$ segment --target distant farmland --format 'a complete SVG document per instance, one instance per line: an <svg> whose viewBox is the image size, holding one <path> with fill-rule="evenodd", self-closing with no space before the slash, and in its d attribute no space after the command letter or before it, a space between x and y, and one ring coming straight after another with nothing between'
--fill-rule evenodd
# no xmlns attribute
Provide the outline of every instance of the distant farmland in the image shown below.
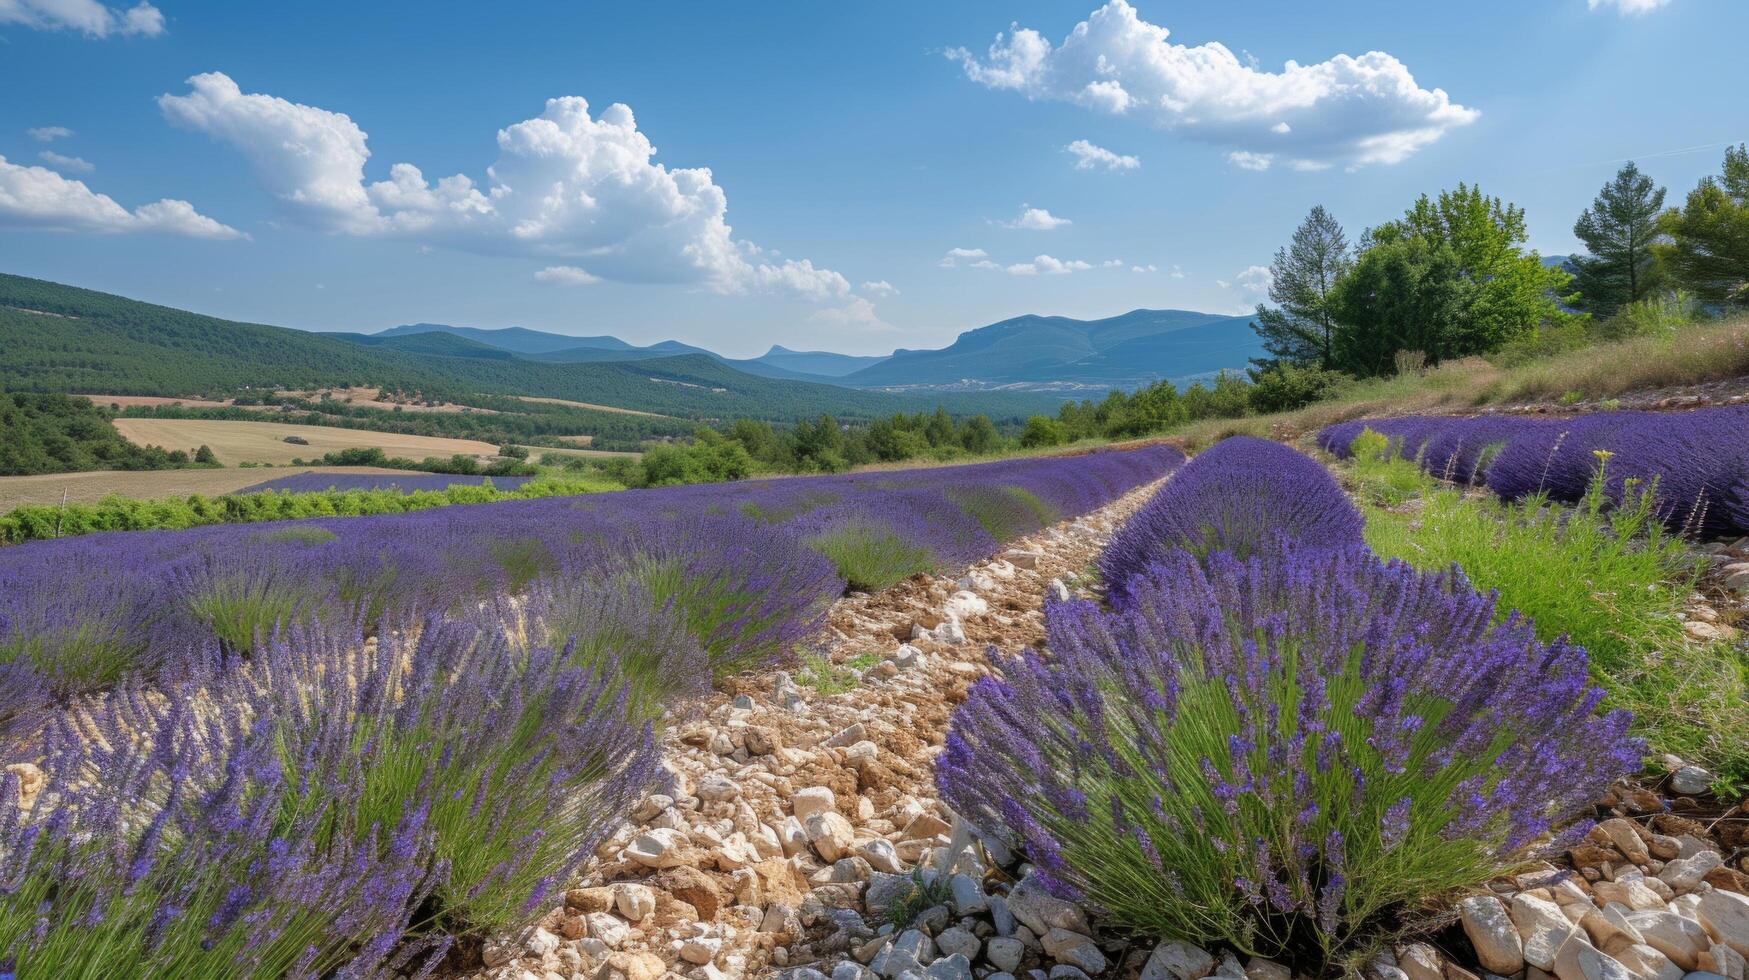
<svg viewBox="0 0 1749 980"><path fill-rule="evenodd" d="M365 467L321 467L315 468L260 469L187 469L144 471L104 471L22 476L0 477L0 513L25 505L59 505L64 500L69 503L94 503L108 496L117 495L144 500L185 497L194 493L210 497L231 493L281 476L305 473L318 473L352 476L368 474L409 475L402 471Z"/></svg>
<svg viewBox="0 0 1749 980"><path fill-rule="evenodd" d="M219 461L230 467L245 462L288 464L295 458L314 459L332 451L350 448L379 448L388 456L416 459L457 455L494 456L498 447L481 441L271 422L138 418L117 418L113 423L124 437L137 444L191 450L203 444L210 447ZM294 444L283 441L289 436L302 437L308 444Z"/></svg>

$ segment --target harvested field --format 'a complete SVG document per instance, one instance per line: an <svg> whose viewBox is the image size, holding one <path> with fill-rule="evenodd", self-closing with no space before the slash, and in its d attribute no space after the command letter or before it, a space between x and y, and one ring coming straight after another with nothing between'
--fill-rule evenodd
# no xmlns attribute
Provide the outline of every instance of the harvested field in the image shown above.
<svg viewBox="0 0 1749 980"><path fill-rule="evenodd" d="M517 396L519 400L532 403L552 404L584 409L657 418L670 418L674 417L649 412L605 405L548 397L526 396Z"/></svg>
<svg viewBox="0 0 1749 980"><path fill-rule="evenodd" d="M77 397L84 397L100 407L116 406L122 408L143 407L178 406L190 408L216 408L231 407L234 403L231 399L213 400L195 398L180 398L174 397L96 394L86 394Z"/></svg>
<svg viewBox="0 0 1749 980"><path fill-rule="evenodd" d="M27 505L55 505L65 501L71 503L93 503L113 495L142 499L176 498L196 494L211 497L230 493L282 476L311 473L346 475L406 475L406 471L367 467L306 467L278 469L192 469L145 471L107 471L0 477L0 512Z"/></svg>
<svg viewBox="0 0 1749 980"><path fill-rule="evenodd" d="M272 422L123 418L113 422L124 437L138 444L190 450L201 445L209 445L221 463L231 466L244 462L284 464L296 458L315 459L328 452L350 448L378 448L388 455L416 459L457 455L496 456L497 446L473 440L420 436ZM285 443L286 436L298 436L308 441L303 445Z"/></svg>

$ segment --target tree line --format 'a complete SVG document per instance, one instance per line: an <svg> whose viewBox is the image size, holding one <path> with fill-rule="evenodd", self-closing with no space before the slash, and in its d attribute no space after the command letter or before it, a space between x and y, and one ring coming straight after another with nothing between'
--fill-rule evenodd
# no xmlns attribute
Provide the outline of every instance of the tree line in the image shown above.
<svg viewBox="0 0 1749 980"><path fill-rule="evenodd" d="M1578 330L1609 336L1633 331L1649 305L1674 302L1717 314L1749 305L1749 146L1728 148L1720 174L1704 177L1680 206L1665 207L1667 192L1630 161L1606 184L1572 229L1588 252L1556 265L1527 249L1524 211L1465 183L1432 199L1424 195L1399 219L1368 229L1352 247L1340 223L1322 206L1314 207L1271 263L1270 303L1259 305L1253 325L1269 356L1254 363L1253 380L1284 370L1331 372L1362 378L1393 374L1407 366L1432 365L1458 357L1495 353L1516 345L1533 348Z"/></svg>

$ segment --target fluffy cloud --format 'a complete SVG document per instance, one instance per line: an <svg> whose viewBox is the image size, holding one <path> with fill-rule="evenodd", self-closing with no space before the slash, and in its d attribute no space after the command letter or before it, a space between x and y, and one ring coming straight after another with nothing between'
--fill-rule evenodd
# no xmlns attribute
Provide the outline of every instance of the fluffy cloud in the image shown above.
<svg viewBox="0 0 1749 980"><path fill-rule="evenodd" d="M106 195L92 191L84 182L67 178L47 168L12 164L0 155L0 224L57 230L108 233L137 233L152 232L213 239L233 239L247 236L197 212L187 201L166 199L138 207L131 212Z"/></svg>
<svg viewBox="0 0 1749 980"><path fill-rule="evenodd" d="M538 282L555 285L570 286L578 286L600 282L599 278L582 269L571 266L550 266L535 272L533 278Z"/></svg>
<svg viewBox="0 0 1749 980"><path fill-rule="evenodd" d="M1175 264L1171 268L1169 275L1174 279L1183 279L1186 275L1180 266ZM1149 268L1151 272L1154 268L1150 266Z"/></svg>
<svg viewBox="0 0 1749 980"><path fill-rule="evenodd" d="M1268 266L1252 265L1239 272L1233 281L1217 280L1217 285L1222 289L1238 291L1242 297L1250 301L1262 300L1273 283L1273 272Z"/></svg>
<svg viewBox="0 0 1749 980"><path fill-rule="evenodd" d="M1145 274L1150 274L1158 271L1157 265L1152 264L1136 265L1131 267L1132 273ZM1173 276L1176 278L1181 278L1181 274Z"/></svg>
<svg viewBox="0 0 1749 980"><path fill-rule="evenodd" d="M32 127L25 132L32 138L40 142L51 142L57 139L68 138L75 134L71 129L59 126Z"/></svg>
<svg viewBox="0 0 1749 980"><path fill-rule="evenodd" d="M1601 8L1616 7L1621 15L1631 15L1648 13L1667 5L1671 0L1588 0L1588 9L1595 11Z"/></svg>
<svg viewBox="0 0 1749 980"><path fill-rule="evenodd" d="M962 47L947 51L971 79L992 88L1016 91L1031 99L1073 102L1101 112L1130 116L1239 153L1249 163L1278 158L1317 166L1397 163L1456 127L1470 123L1480 114L1453 102L1442 89L1422 89L1402 62L1378 50L1355 57L1343 54L1309 66L1289 61L1279 73L1260 71L1217 41L1195 46L1168 43L1169 30L1142 20L1127 0L1109 0L1056 46L1036 30L1014 26L1008 34L999 34L982 60ZM1653 0L1620 0L1624 3L1645 3Z"/></svg>
<svg viewBox="0 0 1749 980"><path fill-rule="evenodd" d="M49 30L67 29L80 31L90 37L101 38L113 35L157 36L165 31L163 14L149 2L141 2L127 9L106 6L96 0L0 0L0 24L15 24L34 29Z"/></svg>
<svg viewBox="0 0 1749 980"><path fill-rule="evenodd" d="M89 162L79 157L63 155L52 151L43 151L38 154L40 159L57 169L69 172L87 173L95 170L95 166Z"/></svg>
<svg viewBox="0 0 1749 980"><path fill-rule="evenodd" d="M899 295L899 289L883 279L876 281L866 281L861 284L860 291L871 296L883 298Z"/></svg>
<svg viewBox="0 0 1749 980"><path fill-rule="evenodd" d="M960 248L956 247L949 250L937 264L943 268L953 268L962 260L970 262L977 260L987 260L988 254L985 250L974 248Z"/></svg>
<svg viewBox="0 0 1749 980"><path fill-rule="evenodd" d="M810 321L834 328L868 331L881 331L893 329L892 325L880 319L871 301L862 297L852 297L842 306L819 309L809 316Z"/></svg>
<svg viewBox="0 0 1749 980"><path fill-rule="evenodd" d="M367 134L347 115L263 94L245 94L229 76L210 72L190 78L188 94L162 96L158 102L168 119L233 146L248 159L263 187L303 221L332 233L407 238L477 253L561 260L563 266L615 281L694 284L727 294L752 290L791 292L818 300L848 295L851 285L841 274L803 260L778 260L751 243L734 238L726 219L727 197L706 168L674 168L651 161L657 149L638 128L630 107L615 103L593 117L581 97L551 98L539 116L510 125L497 133L498 156L480 185L461 173L431 181L412 163L394 163L386 180L366 183L364 169L370 154Z"/></svg>
<svg viewBox="0 0 1749 980"><path fill-rule="evenodd" d="M1121 155L1083 139L1068 144L1064 149L1076 157L1075 170L1086 170L1101 168L1108 170L1133 170L1139 168L1141 164L1139 157L1131 155Z"/></svg>
<svg viewBox="0 0 1749 980"><path fill-rule="evenodd" d="M1046 231L1071 224L1070 219L1062 218L1051 214L1047 209L1031 207L1023 204L1019 216L1014 220L1000 223L1002 227L1011 229L1034 230Z"/></svg>
<svg viewBox="0 0 1749 980"><path fill-rule="evenodd" d="M1060 260L1049 255L1040 254L1029 262L1013 264L1005 267L1004 271L1011 275L1024 276L1049 275L1064 275L1074 272L1087 270L1093 268L1088 262L1077 260Z"/></svg>

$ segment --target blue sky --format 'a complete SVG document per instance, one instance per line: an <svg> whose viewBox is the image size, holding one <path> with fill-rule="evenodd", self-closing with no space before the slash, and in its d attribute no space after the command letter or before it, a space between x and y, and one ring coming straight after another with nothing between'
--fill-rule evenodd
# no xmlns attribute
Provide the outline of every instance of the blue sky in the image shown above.
<svg viewBox="0 0 1749 980"><path fill-rule="evenodd" d="M330 4L0 0L0 268L229 317L312 329L369 330L420 320L696 342L742 356L774 344L865 353L944 344L962 330L1028 311L1094 317L1146 306L1236 312L1257 301L1262 267L1312 204L1326 204L1354 234L1463 179L1527 208L1532 245L1547 254L1574 250L1571 223L1622 159L1635 158L1679 198L1749 131L1738 68L1749 5L1732 0L1481 0L1451 5L1357 0L1259 2L756 4Z"/></svg>

